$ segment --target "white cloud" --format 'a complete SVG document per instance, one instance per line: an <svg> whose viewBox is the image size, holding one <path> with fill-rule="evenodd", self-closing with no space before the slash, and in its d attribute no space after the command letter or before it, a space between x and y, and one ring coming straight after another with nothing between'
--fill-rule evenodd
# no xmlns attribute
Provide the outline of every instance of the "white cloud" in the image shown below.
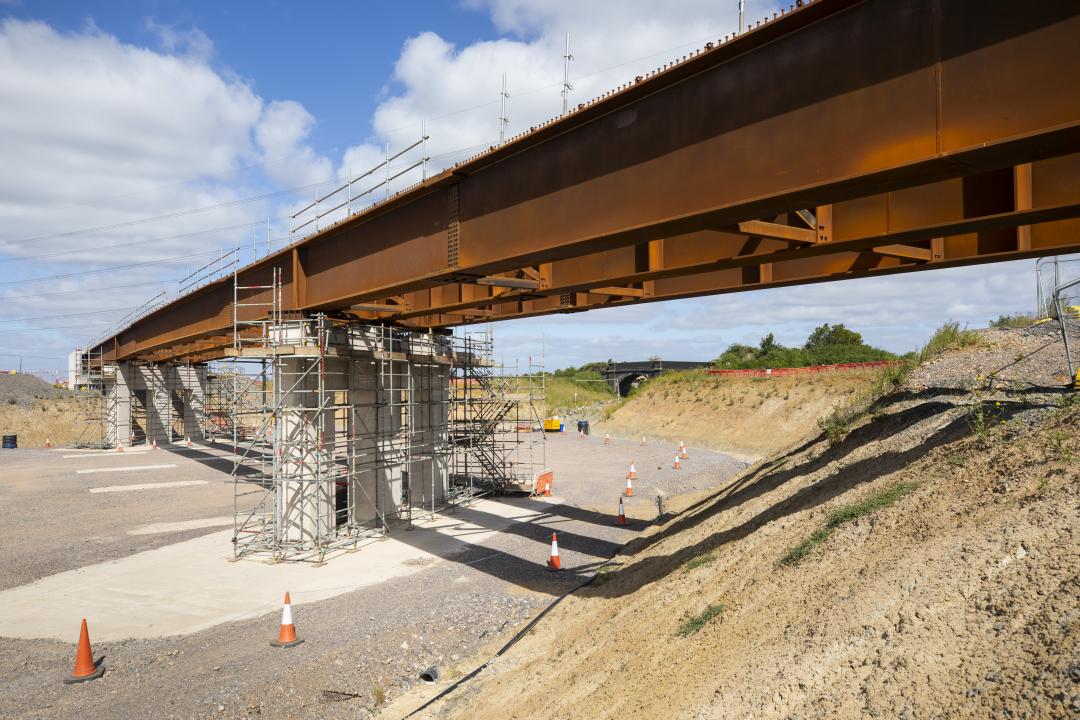
<svg viewBox="0 0 1080 720"><path fill-rule="evenodd" d="M315 126L315 119L301 104L294 101L274 101L267 106L255 130L255 137L265 155L264 168L268 177L279 187L292 187L328 181L332 175L331 160L319 155L306 142Z"/></svg>
<svg viewBox="0 0 1080 720"><path fill-rule="evenodd" d="M199 30L180 31L147 23L159 38L163 51L126 44L90 24L82 32L59 32L45 23L7 19L0 22L0 155L5 161L0 178L0 292L9 318L138 305L157 291L153 286L101 292L95 289L173 280L210 261L221 248L241 244L250 255L250 222L262 224L269 211L266 203L238 204L195 213L176 212L217 206L259 192L266 180L248 169L262 159L253 137L284 142L273 149L293 154L274 168L310 160L302 143L307 113L300 106L271 104L264 114L264 102L247 83L214 69L209 63L213 43ZM104 329L98 322L122 313L41 325L82 325L40 340L57 352ZM32 336L11 332L18 324L6 323L0 330L0 349L9 348ZM135 267L39 282L24 280L91 271L126 263ZM293 118L293 137L280 129L282 117ZM60 296L51 293L70 289L84 291ZM168 215L153 223L131 221ZM79 229L106 228L91 233Z"/></svg>

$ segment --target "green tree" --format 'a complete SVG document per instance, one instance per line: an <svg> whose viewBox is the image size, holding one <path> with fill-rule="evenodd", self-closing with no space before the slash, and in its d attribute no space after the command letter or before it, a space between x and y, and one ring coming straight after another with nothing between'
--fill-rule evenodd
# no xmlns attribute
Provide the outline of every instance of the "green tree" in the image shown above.
<svg viewBox="0 0 1080 720"><path fill-rule="evenodd" d="M815 351L822 350L828 347L845 345L854 346L859 346L863 344L862 338L860 333L847 329L842 323L832 326L826 323L812 330L803 348L809 351Z"/></svg>

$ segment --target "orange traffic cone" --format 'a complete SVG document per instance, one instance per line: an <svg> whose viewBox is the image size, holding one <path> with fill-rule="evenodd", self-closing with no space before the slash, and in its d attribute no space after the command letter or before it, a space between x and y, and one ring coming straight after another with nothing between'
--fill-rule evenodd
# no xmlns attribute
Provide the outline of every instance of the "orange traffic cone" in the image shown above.
<svg viewBox="0 0 1080 720"><path fill-rule="evenodd" d="M284 599L279 635L276 641L271 641L270 645L276 647L292 647L298 645L303 642L303 639L298 639L293 621L290 595L286 591Z"/></svg>
<svg viewBox="0 0 1080 720"><path fill-rule="evenodd" d="M632 497L634 493L632 483L632 478L628 476L627 479L627 483L626 487L625 496Z"/></svg>
<svg viewBox="0 0 1080 720"><path fill-rule="evenodd" d="M675 470L681 470L681 462L680 457L678 453L676 453L674 459L674 464L673 466Z"/></svg>
<svg viewBox="0 0 1080 720"><path fill-rule="evenodd" d="M95 664L90 644L86 619L82 620L75 663L72 673L64 678L63 683L68 684L73 684L85 682L99 678L105 673L104 663Z"/></svg>
<svg viewBox="0 0 1080 720"><path fill-rule="evenodd" d="M118 444L116 449L118 453L119 452L124 452L124 449L122 445Z"/></svg>
<svg viewBox="0 0 1080 720"><path fill-rule="evenodd" d="M547 564L550 570L561 570L561 564L557 540L557 536L554 532L552 535L551 547L549 560Z"/></svg>
<svg viewBox="0 0 1080 720"><path fill-rule="evenodd" d="M632 461L630 465L628 474L628 478L632 479L636 479L636 464Z"/></svg>
<svg viewBox="0 0 1080 720"><path fill-rule="evenodd" d="M51 439L47 436L44 446L46 448L51 448L52 446Z"/></svg>
<svg viewBox="0 0 1080 720"><path fill-rule="evenodd" d="M187 447L193 447L193 444L190 438L190 436L187 436L186 439L186 443L185 443Z"/></svg>
<svg viewBox="0 0 1080 720"><path fill-rule="evenodd" d="M680 440L680 453L681 459L688 459L688 454L687 449L684 443Z"/></svg>
<svg viewBox="0 0 1080 720"><path fill-rule="evenodd" d="M610 437L609 433L605 433L603 444L610 444Z"/></svg>
<svg viewBox="0 0 1080 720"><path fill-rule="evenodd" d="M621 497L619 498L618 515L616 523L618 525L626 525L626 518L625 516L623 498Z"/></svg>
<svg viewBox="0 0 1080 720"><path fill-rule="evenodd" d="M155 439L153 439L151 449L155 450L159 448L158 447L155 437Z"/></svg>
<svg viewBox="0 0 1080 720"><path fill-rule="evenodd" d="M644 447L647 445L646 438L645 436L642 436L641 441L641 446Z"/></svg>

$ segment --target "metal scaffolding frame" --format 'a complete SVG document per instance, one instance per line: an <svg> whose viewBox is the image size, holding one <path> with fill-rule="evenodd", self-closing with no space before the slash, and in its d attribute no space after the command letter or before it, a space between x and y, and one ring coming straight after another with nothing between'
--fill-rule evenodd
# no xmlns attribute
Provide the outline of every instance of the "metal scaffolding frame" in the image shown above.
<svg viewBox="0 0 1080 720"><path fill-rule="evenodd" d="M103 449L116 446L117 442L115 427L115 396L106 393L105 382L106 368L101 347L95 347L79 353L79 367L73 380L79 409L79 419L82 425L82 429L74 445L78 447Z"/></svg>
<svg viewBox="0 0 1080 720"><path fill-rule="evenodd" d="M455 356L463 359L453 366L450 386L452 463L450 474L451 484L457 494L469 497L485 492L522 491L532 492L536 471L546 468L546 447L539 410L544 400L544 380L543 363L536 364L530 356L525 367L498 365L492 361L494 340L489 326L480 331L464 331L455 336Z"/></svg>
<svg viewBox="0 0 1080 720"><path fill-rule="evenodd" d="M544 466L543 435L536 407L543 398L543 372L531 362L525 373L509 372L491 362L492 333L454 335L317 315L287 318L281 311L281 272L276 269L270 285L243 286L234 282L233 337L230 357L215 368L210 381L205 422L210 434L231 434L234 460L234 556L321 562L336 552L356 549L364 539L392 533L444 508L492 491L531 491L535 472Z"/></svg>

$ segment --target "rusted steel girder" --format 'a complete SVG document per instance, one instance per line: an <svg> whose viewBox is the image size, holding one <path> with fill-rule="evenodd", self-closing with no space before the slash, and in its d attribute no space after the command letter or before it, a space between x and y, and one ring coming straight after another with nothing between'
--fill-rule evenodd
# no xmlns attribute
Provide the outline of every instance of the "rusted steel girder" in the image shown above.
<svg viewBox="0 0 1080 720"><path fill-rule="evenodd" d="M946 188L959 194L965 217L983 217L1013 210L1001 206L1006 183L995 175L1080 150L1080 63L1080 4L1064 0L1025 4L955 0L819 0L734 40L704 52L445 173L404 194L241 271L242 285L265 284L274 265L284 269L287 310L336 312L401 296L412 313L418 290L429 293L428 306L470 303L515 289L471 285L460 280L549 267L555 284L559 261L607 253L645 255L657 240L727 229L738 239L740 223L770 219L799 210L831 206L835 230L857 228L876 203L904 200L901 190L964 177ZM221 281L186 296L119 333L105 348L107 357L132 357L228 329L232 287ZM879 234L854 233L869 244L844 251L834 240L788 250L794 260L836 255L834 266L850 265L850 253L874 256L876 268L942 265L896 254L923 255ZM1054 243L989 251L1007 240L978 235L972 262L1060 251ZM468 306L413 317L409 322L449 325L470 320ZM743 263L736 240L712 243L716 262ZM606 303L650 300L648 288L639 295L604 295ZM936 196L909 197L914 216L921 202L936 206ZM758 244L768 250L787 240L763 237ZM635 282L675 282L677 277L658 277ZM1058 208L1056 217L1074 217L1080 213ZM567 286L600 286L584 278ZM873 253L874 241L894 254ZM513 302L551 303L547 297ZM359 317L387 317L377 310ZM888 218L900 209L886 205Z"/></svg>

